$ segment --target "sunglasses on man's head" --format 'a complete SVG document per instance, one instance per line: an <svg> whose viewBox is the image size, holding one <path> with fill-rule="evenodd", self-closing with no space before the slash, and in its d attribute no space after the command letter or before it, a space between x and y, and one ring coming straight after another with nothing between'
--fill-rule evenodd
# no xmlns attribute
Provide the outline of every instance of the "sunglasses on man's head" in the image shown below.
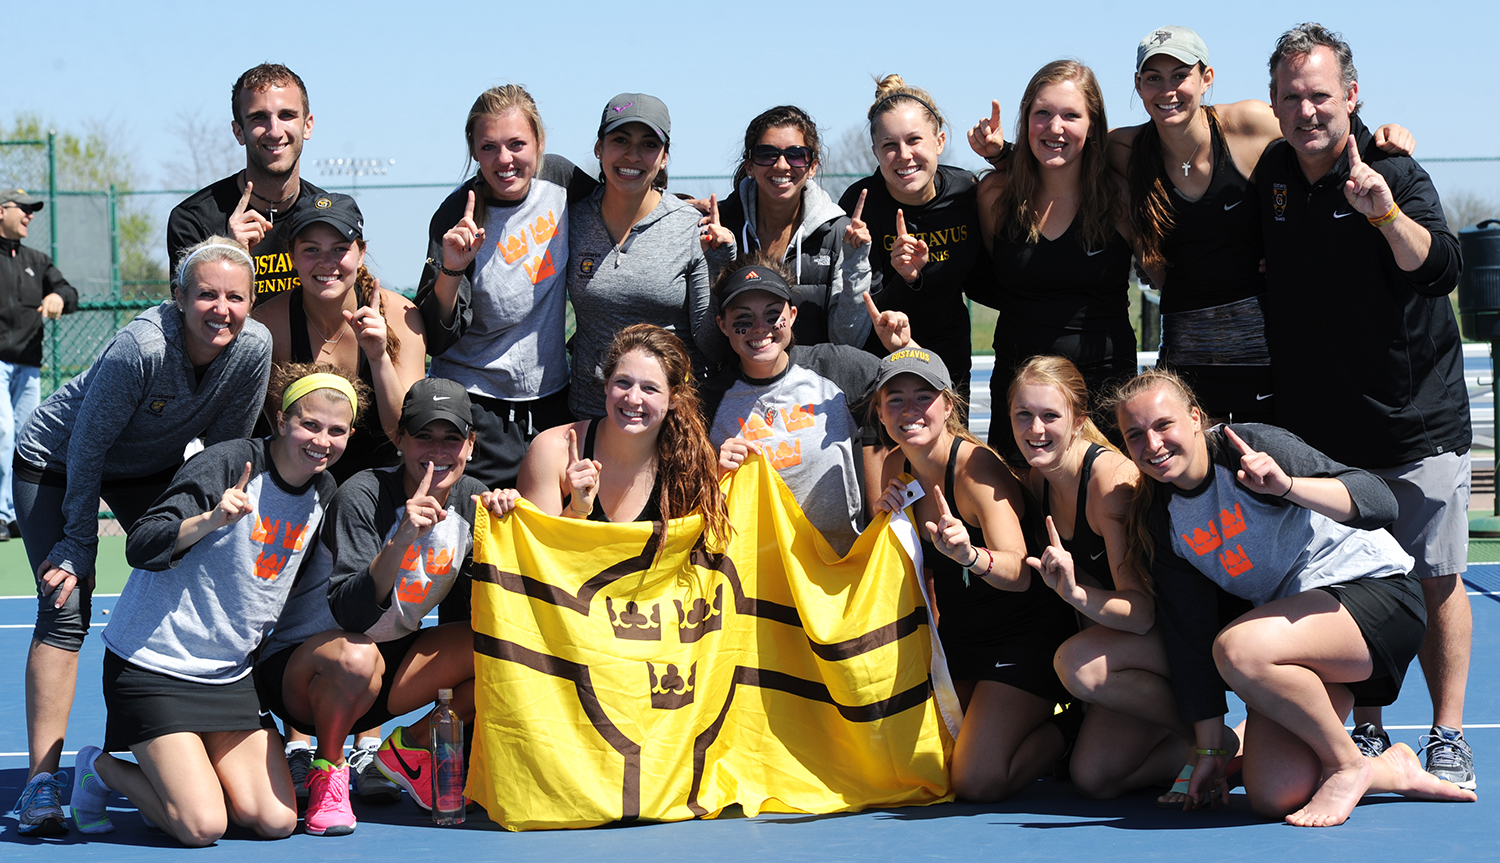
<svg viewBox="0 0 1500 863"><path fill-rule="evenodd" d="M785 158L789 166L795 168L807 168L812 162L813 150L806 146L797 146L782 148L762 144L754 147L751 153L751 159L754 164L767 167L775 165L779 158Z"/></svg>

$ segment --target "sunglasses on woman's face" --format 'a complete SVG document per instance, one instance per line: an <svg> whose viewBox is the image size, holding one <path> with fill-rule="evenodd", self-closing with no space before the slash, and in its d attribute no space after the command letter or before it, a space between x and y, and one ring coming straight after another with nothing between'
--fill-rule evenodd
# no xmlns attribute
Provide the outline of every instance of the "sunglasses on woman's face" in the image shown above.
<svg viewBox="0 0 1500 863"><path fill-rule="evenodd" d="M812 149L805 146L798 146L782 148L762 144L756 146L752 149L751 158L755 165L767 167L775 165L779 158L785 158L789 166L795 168L807 168L812 162Z"/></svg>

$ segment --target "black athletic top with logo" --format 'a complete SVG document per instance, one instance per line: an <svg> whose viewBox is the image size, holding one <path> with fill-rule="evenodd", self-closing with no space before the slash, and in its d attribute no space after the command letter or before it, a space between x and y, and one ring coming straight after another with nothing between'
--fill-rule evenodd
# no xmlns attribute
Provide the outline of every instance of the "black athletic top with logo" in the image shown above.
<svg viewBox="0 0 1500 863"><path fill-rule="evenodd" d="M327 470L341 485L356 473L371 468L394 466L400 462L400 454L382 427L377 403L366 407L349 438L344 455ZM297 286L288 298L288 322L291 338L291 361L297 363L313 363L315 356L307 330L306 312L301 300L302 286ZM358 352L358 377L378 395L369 363L362 348Z"/></svg>
<svg viewBox="0 0 1500 863"><path fill-rule="evenodd" d="M1128 287L1132 253L1128 242L1113 229L1102 247L1088 248L1079 236L1081 218L1075 217L1063 234L1053 241L1039 235L1037 242L998 238L991 251L1002 316L1018 316L1026 322L1055 330L1085 331L1106 331L1123 319L1128 322Z"/></svg>
<svg viewBox="0 0 1500 863"><path fill-rule="evenodd" d="M1094 577L1106 590L1116 590L1104 540L1090 528L1087 517L1087 499L1093 464L1099 455L1106 451L1102 445L1090 443L1083 461L1080 475L1072 539L1063 540L1063 548L1072 555L1076 569ZM1044 478L1041 499L1041 505L1043 520L1050 514L1050 487Z"/></svg>
<svg viewBox="0 0 1500 863"><path fill-rule="evenodd" d="M966 380L971 366L970 319L963 295L968 294L979 302L992 303L993 287L979 225L976 182L972 173L956 166L940 165L935 176L936 196L927 203L915 206L898 203L891 195L879 171L852 184L838 202L845 212L852 212L862 191L869 191L862 214L872 237L871 264L871 295L881 309L905 312L910 317L913 341L938 354L956 382ZM891 265L890 253L896 241L896 210L901 208L908 232L928 243L929 260L915 283L908 285ZM873 332L864 347L881 357L888 353Z"/></svg>
<svg viewBox="0 0 1500 863"><path fill-rule="evenodd" d="M1387 153L1374 146L1371 134L1356 116L1350 126L1364 162L1384 176L1401 211L1430 232L1431 244L1425 261L1413 272L1402 272L1385 237L1347 202L1343 186L1349 175L1347 151L1324 177L1308 182L1290 145L1281 140L1267 148L1256 169L1266 256L1265 317L1275 385L1277 422L1340 462L1367 468L1390 467L1469 447L1471 428L1459 330L1447 295L1456 285L1462 263L1458 243L1446 224L1440 200L1429 175L1411 158Z"/></svg>
<svg viewBox="0 0 1500 863"><path fill-rule="evenodd" d="M1246 299L1263 292L1265 280L1259 265L1264 254L1259 223L1260 206L1255 185L1238 170L1216 122L1210 123L1214 170L1209 186L1197 201L1189 201L1175 189L1164 165L1160 170L1173 214L1172 226L1161 240L1162 253L1167 262L1167 274L1161 297L1161 312L1165 314L1213 307Z"/></svg>
<svg viewBox="0 0 1500 863"><path fill-rule="evenodd" d="M184 200L171 211L167 227L167 243L169 260L174 272L182 252L213 235L233 238L228 221L243 196L237 173L205 187ZM272 222L272 227L251 251L256 265L255 287L257 301L271 294L279 293L301 285L291 262L288 229L291 204L282 211L263 214ZM303 197L327 194L324 190L305 180L300 180L299 200Z"/></svg>

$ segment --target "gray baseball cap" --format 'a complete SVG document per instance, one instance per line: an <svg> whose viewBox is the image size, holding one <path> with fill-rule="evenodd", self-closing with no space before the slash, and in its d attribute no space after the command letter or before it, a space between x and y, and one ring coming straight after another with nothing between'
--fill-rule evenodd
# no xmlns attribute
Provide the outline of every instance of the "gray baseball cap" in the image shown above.
<svg viewBox="0 0 1500 863"><path fill-rule="evenodd" d="M1138 73L1149 58L1159 54L1165 54L1187 63L1209 65L1209 54L1206 45L1196 32L1189 28L1178 25L1168 25L1156 29L1140 41L1137 50L1136 68Z"/></svg>
<svg viewBox="0 0 1500 863"><path fill-rule="evenodd" d="M648 126L665 142L669 142L671 123L668 108L660 99L646 94L636 93L621 93L614 97L604 109L598 134L602 136L619 127L632 122L639 122Z"/></svg>
<svg viewBox="0 0 1500 863"><path fill-rule="evenodd" d="M45 206L45 199L30 194L22 189L17 188L0 191L0 204L9 203L14 203L22 208L34 213Z"/></svg>
<svg viewBox="0 0 1500 863"><path fill-rule="evenodd" d="M939 390L951 389L953 385L951 377L942 360L933 352L917 347L909 347L895 351L881 360L875 389L880 389L897 376L904 373L916 374Z"/></svg>

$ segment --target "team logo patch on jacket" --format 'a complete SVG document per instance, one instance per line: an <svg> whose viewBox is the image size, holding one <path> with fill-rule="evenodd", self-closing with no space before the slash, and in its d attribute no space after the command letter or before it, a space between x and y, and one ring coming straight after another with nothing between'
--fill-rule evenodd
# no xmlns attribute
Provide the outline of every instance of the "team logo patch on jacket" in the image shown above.
<svg viewBox="0 0 1500 863"><path fill-rule="evenodd" d="M1280 221L1285 221L1285 212L1287 201L1287 188L1285 184L1277 183L1272 184L1273 194L1272 198L1274 215L1275 220Z"/></svg>

